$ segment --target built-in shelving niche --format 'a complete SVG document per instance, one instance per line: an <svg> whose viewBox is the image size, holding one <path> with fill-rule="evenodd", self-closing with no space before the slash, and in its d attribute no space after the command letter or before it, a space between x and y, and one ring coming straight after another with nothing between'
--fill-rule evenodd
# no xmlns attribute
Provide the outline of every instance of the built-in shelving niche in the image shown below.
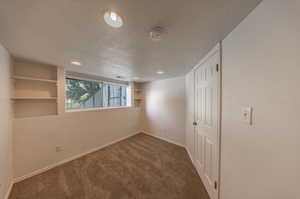
<svg viewBox="0 0 300 199"><path fill-rule="evenodd" d="M134 86L134 101L135 107L138 107L143 108L144 104L144 92L143 87L141 83L135 83Z"/></svg>
<svg viewBox="0 0 300 199"><path fill-rule="evenodd" d="M58 75L58 71L56 66L47 65L33 62L25 60L15 59L13 63L13 69L11 78L13 83L13 94L12 99L14 103L14 116L17 118L31 117L40 116L53 115L57 115L57 111L58 83L57 79Z"/></svg>

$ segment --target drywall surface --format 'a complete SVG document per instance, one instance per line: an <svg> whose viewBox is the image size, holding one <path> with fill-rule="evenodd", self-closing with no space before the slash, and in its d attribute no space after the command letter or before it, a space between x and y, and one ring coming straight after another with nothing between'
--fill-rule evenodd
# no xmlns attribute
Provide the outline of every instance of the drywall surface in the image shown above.
<svg viewBox="0 0 300 199"><path fill-rule="evenodd" d="M300 80L300 22L300 1L294 0L265 0L223 41L223 102L221 178L221 199L293 199L300 198L299 180L300 176L300 116L300 94L299 90ZM254 116L252 127L242 122L242 107L252 106Z"/></svg>
<svg viewBox="0 0 300 199"><path fill-rule="evenodd" d="M144 85L145 99L145 114L142 128L145 132L177 143L183 145L185 144L185 77L178 77L176 78L156 81L147 83Z"/></svg>
<svg viewBox="0 0 300 199"><path fill-rule="evenodd" d="M134 134L140 132L140 108L129 107L101 109L87 110L68 112L65 111L65 73L63 69L59 67L58 72L58 115L15 119L13 121L13 135L15 161L14 176L16 180L20 180L37 173L65 161L102 147L113 142Z"/></svg>
<svg viewBox="0 0 300 199"><path fill-rule="evenodd" d="M91 111L73 112L66 113L56 116L50 116L30 118L18 119L14 119L14 141L15 171L15 178L19 178L23 176L58 163L65 160L108 144L109 143L134 134L138 132L139 124L139 108L116 108L114 109L107 109ZM57 147L59 147L57 152Z"/></svg>
<svg viewBox="0 0 300 199"><path fill-rule="evenodd" d="M12 162L12 109L10 97L11 95L11 86L10 73L11 59L9 54L4 47L0 45L0 108L1 112L0 117L0 198L4 198L7 194L9 190L10 186L12 182L12 173L13 169Z"/></svg>

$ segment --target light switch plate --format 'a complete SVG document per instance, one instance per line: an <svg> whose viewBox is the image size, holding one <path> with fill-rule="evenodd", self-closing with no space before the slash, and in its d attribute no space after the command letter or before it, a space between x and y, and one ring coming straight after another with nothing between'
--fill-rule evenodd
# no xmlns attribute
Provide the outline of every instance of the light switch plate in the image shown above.
<svg viewBox="0 0 300 199"><path fill-rule="evenodd" d="M242 118L243 122L247 123L248 125L252 125L253 123L253 108L251 107L243 107L242 110Z"/></svg>

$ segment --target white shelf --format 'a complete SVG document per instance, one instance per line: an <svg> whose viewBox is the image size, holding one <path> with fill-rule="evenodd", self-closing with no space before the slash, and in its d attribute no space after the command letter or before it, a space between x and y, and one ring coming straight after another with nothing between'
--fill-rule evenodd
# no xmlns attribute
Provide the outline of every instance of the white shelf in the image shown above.
<svg viewBox="0 0 300 199"><path fill-rule="evenodd" d="M13 76L12 78L16 80L24 80L33 81L37 81L51 83L57 83L57 80L42 79L38 78L29 77L23 76Z"/></svg>
<svg viewBox="0 0 300 199"><path fill-rule="evenodd" d="M15 100L55 100L58 98L56 97L13 97L10 99Z"/></svg>
<svg viewBox="0 0 300 199"><path fill-rule="evenodd" d="M11 76L13 90L11 98L14 108L14 117L18 118L37 117L49 115L58 115L58 88L59 84L58 73L58 68L54 66L45 64L32 62L28 60L21 60L15 59L13 66L13 73Z"/></svg>

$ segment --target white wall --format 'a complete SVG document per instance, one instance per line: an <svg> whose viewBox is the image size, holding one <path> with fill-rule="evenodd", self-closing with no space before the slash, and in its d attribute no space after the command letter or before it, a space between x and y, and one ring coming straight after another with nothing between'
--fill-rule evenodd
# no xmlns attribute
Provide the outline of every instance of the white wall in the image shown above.
<svg viewBox="0 0 300 199"><path fill-rule="evenodd" d="M177 77L172 79L160 80L156 81L147 83L144 85L145 95L145 114L144 121L142 129L146 132L154 135L177 143L183 145L185 144L185 77Z"/></svg>
<svg viewBox="0 0 300 199"><path fill-rule="evenodd" d="M221 179L221 199L295 199L300 198L299 180L300 176L300 94L299 90L300 82L300 1L296 0L265 0L223 41L223 103ZM241 121L241 107L250 105L254 107L254 126L249 126Z"/></svg>
<svg viewBox="0 0 300 199"><path fill-rule="evenodd" d="M58 116L51 116L31 118L19 119L14 119L14 142L15 172L15 177L18 178L31 173L39 169L42 169L62 161L107 144L111 142L127 136L132 135L138 132L139 124L139 108L117 108L115 109L108 109L91 111L75 112L62 114ZM56 152L55 147L57 146L62 146L64 150L61 152Z"/></svg>
<svg viewBox="0 0 300 199"><path fill-rule="evenodd" d="M14 156L15 161L14 176L16 180L20 180L31 175L32 173L36 173L61 162L106 145L112 142L139 132L140 130L140 108L119 108L96 110L68 112L64 111L65 85L64 86L65 79L63 70L59 69L58 82L59 80L58 95L58 109L59 115L16 119L13 120L14 144ZM56 152L56 146L62 147L64 151Z"/></svg>
<svg viewBox="0 0 300 199"><path fill-rule="evenodd" d="M0 119L0 198L4 198L7 193L12 182L12 140L12 111L10 97L11 88L10 73L11 59L9 53L0 45L0 108L1 112Z"/></svg>
<svg viewBox="0 0 300 199"><path fill-rule="evenodd" d="M119 139L140 132L141 129L145 131L180 144L184 146L185 140L185 81L184 77L170 79L152 82L145 85L146 93L146 106L147 120L142 117L140 108L125 108L107 109L91 111L65 112L64 111L64 75L60 69L59 76L59 115L18 119L14 119L13 125L14 129L14 151L15 163L14 176L16 180L20 180L33 174L42 171L47 168L81 154L102 146ZM64 151L56 152L56 146L62 147Z"/></svg>

